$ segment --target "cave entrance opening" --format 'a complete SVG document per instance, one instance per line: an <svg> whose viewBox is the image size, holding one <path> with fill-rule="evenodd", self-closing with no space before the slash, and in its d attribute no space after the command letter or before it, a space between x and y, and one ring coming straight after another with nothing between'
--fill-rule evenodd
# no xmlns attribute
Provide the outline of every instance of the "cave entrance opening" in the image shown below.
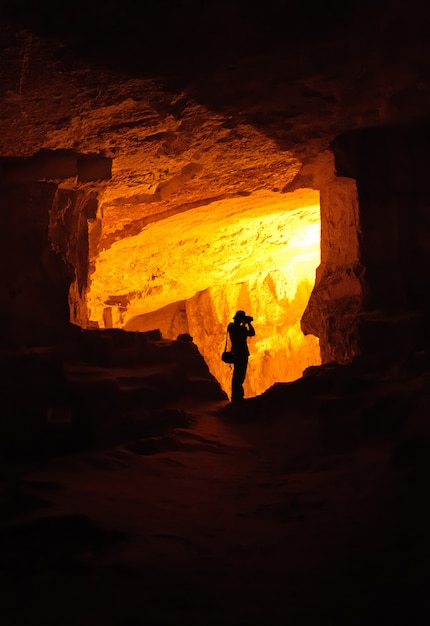
<svg viewBox="0 0 430 626"><path fill-rule="evenodd" d="M320 263L320 205L319 192L313 189L300 189L288 194L263 191L251 195L225 199L153 221L138 234L119 240L98 255L88 294L89 325L104 328L116 327L131 331L145 331L159 329L165 339L175 339L182 333L190 334L210 369L225 391L230 392L231 368L220 359L225 340L225 329L237 309L243 309L254 318L256 337L249 340L251 354L245 386L246 397L259 395L276 382L286 382L298 379L307 367L321 363L318 338L313 335L303 335L300 322L314 285L316 269Z"/></svg>

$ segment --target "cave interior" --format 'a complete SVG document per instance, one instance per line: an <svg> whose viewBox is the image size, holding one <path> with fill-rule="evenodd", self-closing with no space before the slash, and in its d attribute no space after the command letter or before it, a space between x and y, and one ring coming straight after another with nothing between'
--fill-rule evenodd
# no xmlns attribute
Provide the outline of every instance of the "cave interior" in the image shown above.
<svg viewBox="0 0 430 626"><path fill-rule="evenodd" d="M0 529L0 567L13 605L23 583L29 600L9 626L62 623L67 600L70 626L204 623L208 626L290 622L297 626L382 626L424 626L427 614L429 428L428 424L430 247L430 78L427 19L416 2L349 3L290 5L289 21L278 20L283 3L273 2L266 13L244 2L151 2L143 19L136 19L135 3L110 1L104 8L76 1L67 13L48 2L5 2L1 10L0 193L0 349L2 505L6 521ZM231 370L221 359L227 325L238 308L253 316L257 335L251 340L244 404L237 410L229 403ZM104 525L121 529L130 541L107 564L96 548ZM70 602L68 591L87 589L89 580L97 590L88 613L84 601ZM70 534L92 532L94 521L97 531L77 556L70 547ZM144 603L149 618L141 617L140 582L149 590ZM58 592L41 608L47 581ZM165 601L166 589L177 594L171 604Z"/></svg>

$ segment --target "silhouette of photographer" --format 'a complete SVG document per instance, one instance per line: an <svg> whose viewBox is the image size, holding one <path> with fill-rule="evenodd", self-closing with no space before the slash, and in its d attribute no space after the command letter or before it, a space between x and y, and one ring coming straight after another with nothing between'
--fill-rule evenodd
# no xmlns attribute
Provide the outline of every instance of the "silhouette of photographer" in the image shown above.
<svg viewBox="0 0 430 626"><path fill-rule="evenodd" d="M255 336L255 330L252 325L253 318L249 316L242 310L238 310L235 314L233 319L234 321L229 323L227 329L231 343L231 350L234 356L234 360L232 380L232 385L231 402L238 402L242 401L244 397L244 391L243 384L245 379L248 364L249 350L247 342L248 337Z"/></svg>

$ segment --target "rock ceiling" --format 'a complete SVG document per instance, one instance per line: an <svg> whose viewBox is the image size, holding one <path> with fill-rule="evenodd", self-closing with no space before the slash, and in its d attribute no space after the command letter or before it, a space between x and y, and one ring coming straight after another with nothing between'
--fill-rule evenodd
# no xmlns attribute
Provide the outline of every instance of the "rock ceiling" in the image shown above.
<svg viewBox="0 0 430 626"><path fill-rule="evenodd" d="M334 137L346 129L405 121L420 117L429 101L427 40L418 34L413 38L396 22L398 33L389 30L393 12L385 18L385 26L376 19L365 28L348 23L345 30L336 30L331 39L312 39L312 33L303 32L303 42L297 41L274 54L262 53L190 69L188 59L181 65L181 51L169 49L175 63L173 76L166 59L163 73L148 76L138 72L120 49L123 39L110 42L110 61L102 65L72 52L68 43L51 36L44 39L12 22L2 28L2 60L0 77L3 96L0 108L0 156L30 156L42 148L51 150L69 148L84 153L102 153L113 158L112 180L99 191L106 234L119 230L142 216L263 190L283 191L305 164L326 150ZM117 46L119 67L112 68L113 51ZM99 30L103 28L103 16L99 14ZM327 17L321 28L327 29L330 21Z"/></svg>

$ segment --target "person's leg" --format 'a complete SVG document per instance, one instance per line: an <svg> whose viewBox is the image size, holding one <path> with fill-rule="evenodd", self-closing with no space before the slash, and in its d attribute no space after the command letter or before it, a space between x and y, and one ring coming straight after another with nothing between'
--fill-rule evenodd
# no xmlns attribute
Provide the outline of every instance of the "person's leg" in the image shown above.
<svg viewBox="0 0 430 626"><path fill-rule="evenodd" d="M232 402L242 401L244 397L244 392L243 383L245 379L247 367L248 359L235 362L233 370L232 383Z"/></svg>

